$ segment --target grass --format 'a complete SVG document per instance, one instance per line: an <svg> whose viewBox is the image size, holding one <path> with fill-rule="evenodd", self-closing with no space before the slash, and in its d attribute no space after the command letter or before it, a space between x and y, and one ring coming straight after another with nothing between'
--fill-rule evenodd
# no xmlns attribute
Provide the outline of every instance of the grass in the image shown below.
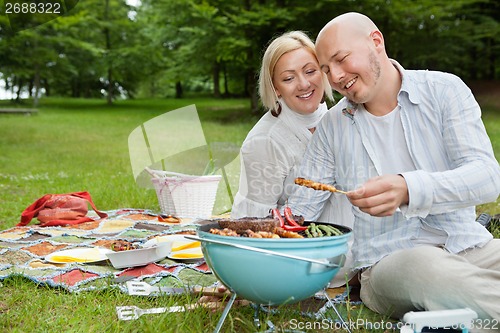
<svg viewBox="0 0 500 333"><path fill-rule="evenodd" d="M19 221L20 213L36 199L47 193L64 193L76 191L89 191L98 209L109 210L121 207L145 208L158 211L158 201L153 190L138 187L133 179L128 152L128 135L145 121L171 110L192 104L196 104L207 142L229 142L239 146L258 118L250 115L248 99L217 100L207 98L118 101L114 106L106 106L103 100L60 99L41 99L39 115L0 115L0 196L0 230L12 227ZM187 296L177 296L156 298L128 296L117 290L71 294L65 291L36 285L21 277L13 277L0 282L0 330L6 332L203 332L214 330L220 314L201 309L178 314L147 315L133 322L118 322L115 313L115 305L135 305L145 308L187 303L194 301ZM279 328L293 328L291 322L302 323L302 330L318 332L331 330L316 320L300 316L297 306L286 306L278 314L260 313L261 330L268 329L266 321L270 320ZM232 308L223 328L223 332L255 332L252 307ZM486 103L484 107L484 120L498 158L500 151L500 106ZM339 307L344 316L354 322L359 321L376 323L387 322L387 318L378 316L363 306L349 305ZM478 207L478 212L487 212L493 215L500 213L499 201ZM216 208L220 211L228 210L228 200L218 200ZM499 234L500 223L494 223L496 238ZM0 101L0 107L11 106L9 101ZM383 332L388 330L379 329L366 332ZM237 177L233 177L232 182L237 182ZM332 312L330 318L336 318Z"/></svg>
<svg viewBox="0 0 500 333"><path fill-rule="evenodd" d="M239 145L255 121L244 113L248 108L248 102L244 100L182 100L133 101L123 102L111 107L106 107L102 101L52 99L42 101L39 115L28 117L17 115L2 115L0 122L0 130L2 134L0 141L0 189L4 200L0 212L0 228L4 229L13 225L19 218L20 212L32 202L45 193L63 193L86 190L90 192L98 208L103 210L121 207L136 207L158 209L158 203L154 191L136 187L132 174L128 150L128 136L133 129L150 119L171 110L190 104L197 105L207 140L216 141L229 141Z"/></svg>

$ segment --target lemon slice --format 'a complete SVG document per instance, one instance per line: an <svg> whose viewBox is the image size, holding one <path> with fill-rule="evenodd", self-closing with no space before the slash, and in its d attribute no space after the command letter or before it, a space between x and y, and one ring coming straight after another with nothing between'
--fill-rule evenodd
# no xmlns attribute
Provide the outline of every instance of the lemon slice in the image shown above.
<svg viewBox="0 0 500 333"><path fill-rule="evenodd" d="M201 242L197 241L193 242L190 242L186 244L179 245L175 244L178 242L174 242L174 246L173 246L171 251L173 252L182 251L182 250L194 248L199 247L201 246Z"/></svg>
<svg viewBox="0 0 500 333"><path fill-rule="evenodd" d="M175 253L171 255L171 258L178 259L191 259L202 258L203 256L199 254L195 253Z"/></svg>
<svg viewBox="0 0 500 333"><path fill-rule="evenodd" d="M107 249L93 248L76 248L72 249L55 252L45 257L46 261L54 263L69 263L73 262L84 263L88 263L101 261L106 259L105 253L112 251Z"/></svg>
<svg viewBox="0 0 500 333"><path fill-rule="evenodd" d="M74 257L61 255L55 255L51 257L52 262L53 261L62 263L77 262L83 262L81 263L87 262L91 262L95 261L95 259L83 258Z"/></svg>

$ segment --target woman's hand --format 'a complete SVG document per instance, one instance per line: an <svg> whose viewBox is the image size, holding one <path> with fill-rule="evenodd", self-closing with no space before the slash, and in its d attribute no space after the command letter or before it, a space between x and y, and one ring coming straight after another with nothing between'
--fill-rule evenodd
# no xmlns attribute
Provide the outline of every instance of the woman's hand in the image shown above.
<svg viewBox="0 0 500 333"><path fill-rule="evenodd" d="M407 184L403 176L399 175L385 175L372 178L359 188L353 191L347 192L347 197L353 205L359 207L361 211L371 215L380 217L393 215L397 209L402 205L408 204L409 200Z"/></svg>

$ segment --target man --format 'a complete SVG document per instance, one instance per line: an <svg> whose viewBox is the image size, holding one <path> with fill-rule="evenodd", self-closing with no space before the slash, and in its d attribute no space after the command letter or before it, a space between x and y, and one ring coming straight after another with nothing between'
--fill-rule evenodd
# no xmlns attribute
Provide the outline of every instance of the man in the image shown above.
<svg viewBox="0 0 500 333"><path fill-rule="evenodd" d="M355 217L353 230L354 240L352 250L361 285L360 299L372 310L398 318L411 310L436 310L469 307L478 313L480 320L490 319L496 326L487 327L500 329L500 240L495 238L481 225L475 221L475 205L497 200L500 188L500 169L481 119L481 111L470 90L457 76L439 72L406 70L386 55L383 35L369 18L359 13L347 13L333 19L320 32L315 43L321 68L327 75L332 88L345 96L323 119L311 141L301 166L300 176L348 190L347 196L352 204ZM295 213L315 221L331 194L297 186L289 202Z"/></svg>

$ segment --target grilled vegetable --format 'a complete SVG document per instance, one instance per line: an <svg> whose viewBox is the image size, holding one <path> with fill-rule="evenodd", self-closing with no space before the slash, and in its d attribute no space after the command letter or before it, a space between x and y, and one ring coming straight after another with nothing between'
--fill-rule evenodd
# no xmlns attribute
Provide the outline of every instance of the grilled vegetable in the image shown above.
<svg viewBox="0 0 500 333"><path fill-rule="evenodd" d="M273 208L271 212L272 213L272 217L278 220L279 222L279 226L283 228L285 226L285 222L284 219L281 214L278 208Z"/></svg>
<svg viewBox="0 0 500 333"><path fill-rule="evenodd" d="M274 231L278 236L285 238L304 238L303 236L296 232L277 227Z"/></svg>
<svg viewBox="0 0 500 333"><path fill-rule="evenodd" d="M315 223L311 223L308 228L309 232L311 233L312 237L319 237L319 235L317 231L317 227L316 227Z"/></svg>
<svg viewBox="0 0 500 333"><path fill-rule="evenodd" d="M318 228L319 229L323 231L324 231L326 236L331 236L332 234L332 230L326 226L324 225L319 225Z"/></svg>
<svg viewBox="0 0 500 333"><path fill-rule="evenodd" d="M303 231L307 229L307 227L299 225L294 219L290 208L289 207L285 207L284 211L285 217L282 216L278 208L275 208L271 210L272 217L277 220L279 221L279 227L287 231L298 232Z"/></svg>
<svg viewBox="0 0 500 333"><path fill-rule="evenodd" d="M285 221L288 222L289 225L294 226L300 226L294 219L291 208L287 206L284 209L284 211Z"/></svg>
<svg viewBox="0 0 500 333"><path fill-rule="evenodd" d="M308 228L305 232L307 237L339 236L343 234L340 230L330 225L320 224L322 225L316 225L315 223L311 223Z"/></svg>

